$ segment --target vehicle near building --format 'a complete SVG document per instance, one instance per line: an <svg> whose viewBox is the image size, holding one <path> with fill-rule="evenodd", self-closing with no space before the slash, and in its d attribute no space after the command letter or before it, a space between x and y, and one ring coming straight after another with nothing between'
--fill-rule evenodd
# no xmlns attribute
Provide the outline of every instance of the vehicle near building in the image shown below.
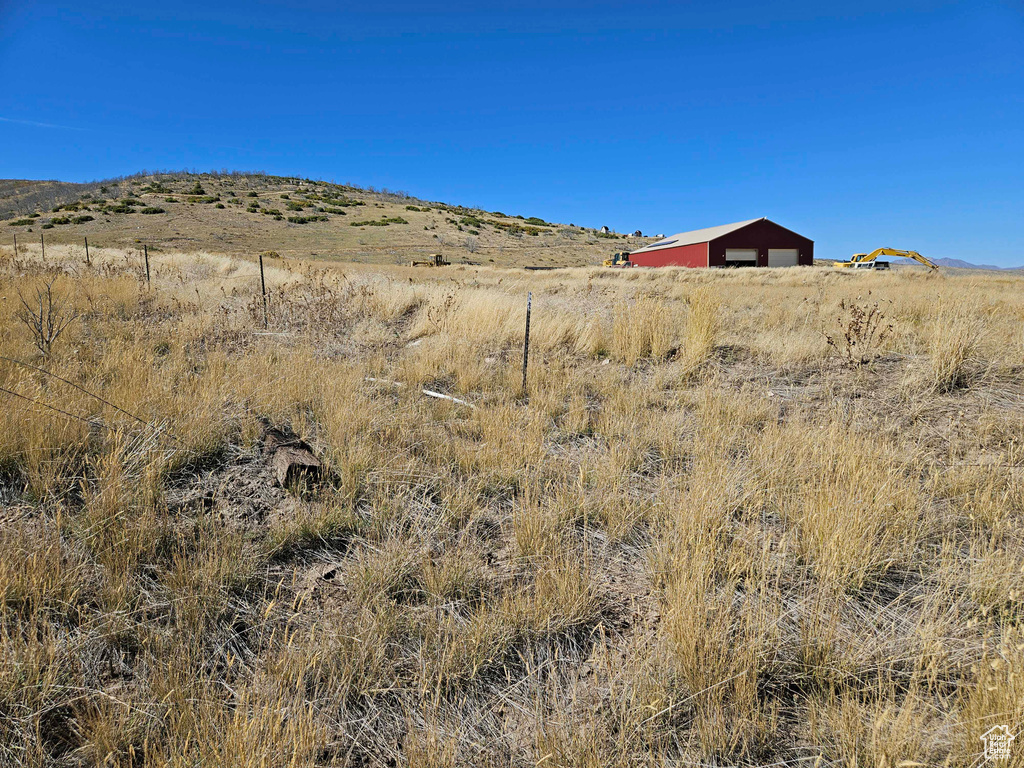
<svg viewBox="0 0 1024 768"><path fill-rule="evenodd" d="M849 261L836 263L835 268L888 270L891 262L878 260L878 256L892 256L912 259L928 267L932 270L937 270L938 266L917 252L890 248L879 248L869 253L862 253L854 254Z"/></svg>

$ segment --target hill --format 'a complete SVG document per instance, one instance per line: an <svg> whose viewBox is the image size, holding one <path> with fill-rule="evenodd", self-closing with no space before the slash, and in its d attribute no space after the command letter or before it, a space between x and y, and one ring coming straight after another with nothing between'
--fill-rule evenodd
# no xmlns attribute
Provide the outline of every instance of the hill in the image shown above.
<svg viewBox="0 0 1024 768"><path fill-rule="evenodd" d="M270 250L289 258L315 258L374 263L403 264L439 252L455 263L553 267L599 264L613 252L638 248L651 240L602 233L593 228L548 222L540 218L421 200L404 193L262 174L224 173L149 173L87 184L9 180L0 183L0 236L35 237L45 231L47 242L91 245L123 248L143 241L152 250L200 250L249 255Z"/></svg>

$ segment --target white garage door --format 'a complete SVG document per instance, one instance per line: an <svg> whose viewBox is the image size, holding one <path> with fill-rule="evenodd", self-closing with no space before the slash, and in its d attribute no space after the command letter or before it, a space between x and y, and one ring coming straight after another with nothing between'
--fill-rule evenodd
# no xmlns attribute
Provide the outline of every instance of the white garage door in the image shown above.
<svg viewBox="0 0 1024 768"><path fill-rule="evenodd" d="M768 254L768 267L786 267L799 265L799 253L798 249L769 249Z"/></svg>
<svg viewBox="0 0 1024 768"><path fill-rule="evenodd" d="M726 249L725 255L726 262L752 262L756 265L758 253L757 249Z"/></svg>

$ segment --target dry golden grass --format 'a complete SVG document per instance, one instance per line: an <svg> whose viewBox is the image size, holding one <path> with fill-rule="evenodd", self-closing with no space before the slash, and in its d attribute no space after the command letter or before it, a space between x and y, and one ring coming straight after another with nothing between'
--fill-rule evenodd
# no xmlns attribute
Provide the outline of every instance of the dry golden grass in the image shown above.
<svg viewBox="0 0 1024 768"><path fill-rule="evenodd" d="M841 274L825 269L699 271L574 269L532 274L485 268L426 270L275 260L268 269L269 325L265 330L254 263L216 254L151 253L151 286L134 251L94 249L90 268L71 247L0 254L0 355L48 370L0 364L0 766L249 766L964 765L979 761L981 734L996 723L1024 732L1024 517L1024 294L1020 279L1006 275ZM331 480L318 487L278 488L261 443L266 424L293 429L319 453ZM44 359L15 315L19 293L50 279L81 314ZM892 327L861 366L827 345L846 317L839 303L878 303ZM520 393L521 337L527 291L534 294L530 379ZM476 407L422 396L423 387L461 398Z"/></svg>

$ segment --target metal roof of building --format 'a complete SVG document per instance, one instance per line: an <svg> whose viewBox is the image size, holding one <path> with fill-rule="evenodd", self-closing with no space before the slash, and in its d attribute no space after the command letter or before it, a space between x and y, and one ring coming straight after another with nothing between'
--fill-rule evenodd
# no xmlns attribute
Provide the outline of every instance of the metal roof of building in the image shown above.
<svg viewBox="0 0 1024 768"><path fill-rule="evenodd" d="M766 216L755 219L675 234L644 247L632 253L644 253L674 247L706 242L710 241L758 221L765 220Z"/></svg>

